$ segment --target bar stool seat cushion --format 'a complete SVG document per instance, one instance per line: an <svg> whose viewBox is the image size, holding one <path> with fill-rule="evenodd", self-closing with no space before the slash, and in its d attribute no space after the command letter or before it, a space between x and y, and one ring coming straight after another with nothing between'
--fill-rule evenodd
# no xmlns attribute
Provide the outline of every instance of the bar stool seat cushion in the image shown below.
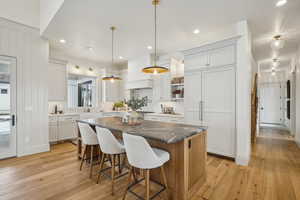
<svg viewBox="0 0 300 200"><path fill-rule="evenodd" d="M161 161L162 164L163 162L163 164L170 160L170 154L167 152L163 150L156 148L152 148L154 152Z"/></svg>

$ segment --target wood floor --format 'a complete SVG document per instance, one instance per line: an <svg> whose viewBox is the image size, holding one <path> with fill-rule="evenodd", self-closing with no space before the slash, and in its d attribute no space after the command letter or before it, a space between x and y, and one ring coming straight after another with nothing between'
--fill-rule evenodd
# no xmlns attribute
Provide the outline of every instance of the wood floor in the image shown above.
<svg viewBox="0 0 300 200"><path fill-rule="evenodd" d="M300 199L300 150L293 141L267 138L258 138L257 143L253 148L252 159L248 167L237 166L234 162L216 157L208 156L207 164L208 176L207 182L192 199L197 200L276 200L289 200ZM108 179L103 177L101 184L95 184L96 172L91 181L88 177L89 175L87 166L83 171L79 171L79 167L80 163L77 159L75 146L68 143L53 146L51 152L30 156L0 161L0 200L12 199L25 200L45 200L43 199L56 200L68 199L77 200L81 199L88 200L117 200L121 199L127 178L117 181L116 188L116 194L113 198L110 194L111 187ZM127 199L136 199L129 194ZM139 192L143 192L143 188L137 188Z"/></svg>

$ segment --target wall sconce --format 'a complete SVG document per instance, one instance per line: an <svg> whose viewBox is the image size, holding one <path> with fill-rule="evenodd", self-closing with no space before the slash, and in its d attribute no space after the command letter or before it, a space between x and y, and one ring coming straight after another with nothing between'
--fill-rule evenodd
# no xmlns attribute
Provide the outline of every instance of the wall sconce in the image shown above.
<svg viewBox="0 0 300 200"><path fill-rule="evenodd" d="M94 69L90 67L89 70L90 71L92 72L93 70Z"/></svg>

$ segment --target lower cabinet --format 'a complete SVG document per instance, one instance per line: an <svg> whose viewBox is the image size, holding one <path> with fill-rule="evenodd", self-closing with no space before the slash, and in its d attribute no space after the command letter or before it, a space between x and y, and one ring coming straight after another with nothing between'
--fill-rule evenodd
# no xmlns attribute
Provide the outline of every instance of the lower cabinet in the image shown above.
<svg viewBox="0 0 300 200"><path fill-rule="evenodd" d="M49 141L50 143L54 143L59 141L75 139L77 138L77 127L76 120L80 119L79 118L79 115L74 115L70 116L51 116L49 119Z"/></svg>

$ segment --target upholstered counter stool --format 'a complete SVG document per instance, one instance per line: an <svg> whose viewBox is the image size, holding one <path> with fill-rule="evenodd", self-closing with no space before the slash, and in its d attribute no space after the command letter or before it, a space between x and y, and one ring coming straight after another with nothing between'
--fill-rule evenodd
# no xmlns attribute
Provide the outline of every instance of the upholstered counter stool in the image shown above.
<svg viewBox="0 0 300 200"><path fill-rule="evenodd" d="M83 163L86 159L87 161L87 150L90 146L91 149L90 150L91 153L90 158L90 178L92 177L93 163L94 151L94 147L96 147L99 145L95 131L87 124L78 122L78 126L80 131L82 142L84 145L84 151L81 162L80 169L81 171L82 169Z"/></svg>
<svg viewBox="0 0 300 200"><path fill-rule="evenodd" d="M102 172L105 176L105 171L109 169L111 169L111 185L112 189L111 192L113 196L114 194L114 184L115 180L129 173L127 172L122 174L122 170L125 164L126 156L124 145L115 138L115 137L109 129L98 127L96 127L97 136L101 151L103 152L103 155L101 161L99 174L98 175L97 184L99 183ZM106 167L108 168L103 169L104 165L103 164L108 161L112 162L111 163L111 167ZM115 171L117 166L118 166L118 176L115 175ZM124 156L123 161L122 165L121 163L121 158L122 154ZM118 158L118 165L116 165L116 158Z"/></svg>
<svg viewBox="0 0 300 200"><path fill-rule="evenodd" d="M136 136L124 133L123 138L127 156L130 167L130 171L129 180L128 186L123 197L123 200L126 198L127 192L129 192L134 195L139 199L143 199L143 198L131 190L132 187L145 180L145 185L146 189L145 198L146 200L153 199L165 190L168 192L168 187L165 172L163 165L170 160L170 154L162 149L152 148L146 140L146 139L140 136ZM161 174L164 184L151 180L153 182L157 184L163 188L151 197L150 196L150 169L161 168ZM145 178L139 180L135 180L131 184L131 175L134 174L134 168L145 170Z"/></svg>

